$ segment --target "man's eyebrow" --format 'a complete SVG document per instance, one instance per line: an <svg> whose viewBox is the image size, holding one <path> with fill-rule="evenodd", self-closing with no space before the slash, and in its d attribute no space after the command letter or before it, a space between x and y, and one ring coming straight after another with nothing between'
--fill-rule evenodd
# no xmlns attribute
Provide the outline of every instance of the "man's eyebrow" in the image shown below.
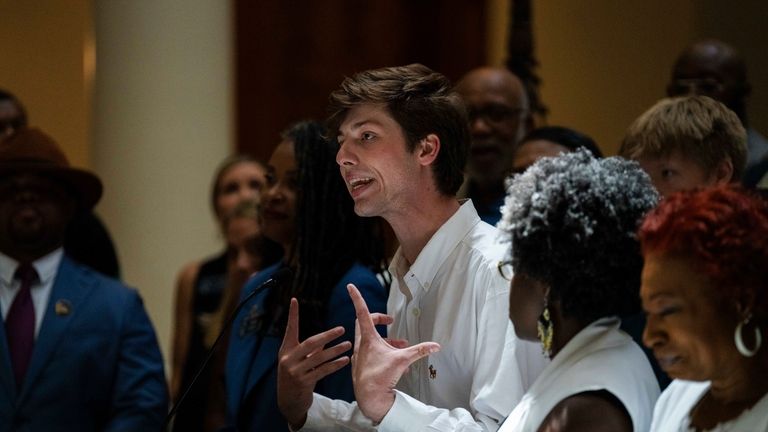
<svg viewBox="0 0 768 432"><path fill-rule="evenodd" d="M368 118L366 118L352 124L349 128L350 130L354 130L358 129L367 124L371 124L377 126L382 126L381 122L374 119ZM341 130L339 130L339 134L342 135Z"/></svg>
<svg viewBox="0 0 768 432"><path fill-rule="evenodd" d="M347 128L351 131L359 129L367 124L371 124L379 127L383 126L382 123L374 119L367 118L354 123ZM336 136L338 142L342 142L344 140L345 136L340 127L336 132L337 138Z"/></svg>
<svg viewBox="0 0 768 432"><path fill-rule="evenodd" d="M672 298L676 297L674 294L666 291L661 291L663 292L658 292L654 293L648 297L648 301L660 298Z"/></svg>

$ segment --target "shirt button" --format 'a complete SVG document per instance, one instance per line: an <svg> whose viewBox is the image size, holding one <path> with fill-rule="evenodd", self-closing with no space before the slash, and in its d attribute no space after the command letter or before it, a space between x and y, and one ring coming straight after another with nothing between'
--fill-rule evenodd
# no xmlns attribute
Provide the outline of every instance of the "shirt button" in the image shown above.
<svg viewBox="0 0 768 432"><path fill-rule="evenodd" d="M419 317L420 313L420 309L418 308L413 308L412 310L412 314L417 317Z"/></svg>

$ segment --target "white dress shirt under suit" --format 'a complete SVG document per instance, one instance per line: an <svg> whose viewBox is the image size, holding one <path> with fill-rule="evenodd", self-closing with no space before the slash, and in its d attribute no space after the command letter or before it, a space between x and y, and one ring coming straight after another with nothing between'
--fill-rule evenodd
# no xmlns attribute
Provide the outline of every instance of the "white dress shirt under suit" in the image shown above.
<svg viewBox="0 0 768 432"><path fill-rule="evenodd" d="M57 271L64 253L62 248L59 248L31 263L37 273L38 279L31 285L30 292L35 313L35 329L34 334L37 338L44 316ZM14 275L19 264L16 260L0 252L0 307L4 321L16 295L20 289L21 283Z"/></svg>

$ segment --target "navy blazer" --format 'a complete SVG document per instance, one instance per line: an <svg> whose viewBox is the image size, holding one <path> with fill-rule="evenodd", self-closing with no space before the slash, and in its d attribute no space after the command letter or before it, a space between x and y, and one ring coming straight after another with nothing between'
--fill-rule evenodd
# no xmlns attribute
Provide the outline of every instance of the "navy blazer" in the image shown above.
<svg viewBox="0 0 768 432"><path fill-rule="evenodd" d="M228 424L240 431L288 431L288 427L278 408L276 395L277 357L284 335L267 332L263 338L255 325L257 319L264 311L264 303L268 294L267 290L253 297L243 308L234 321L229 346L225 374ZM355 284L365 299L371 312L385 312L388 292L370 269L355 263L342 277L330 293L327 316L324 324L326 329L342 325L345 329L345 335L328 345L334 345L344 340L354 341L355 310L346 288L347 283ZM352 401L354 397L351 375L351 369L349 365L318 382L315 391L331 398ZM242 290L241 299L271 277L281 264L277 264L263 270L251 279Z"/></svg>
<svg viewBox="0 0 768 432"><path fill-rule="evenodd" d="M138 293L116 281L71 261L65 255L58 269L24 382L18 392L14 382L3 322L0 334L0 431L138 431L146 432L162 430L168 403L168 398L162 359L154 331Z"/></svg>

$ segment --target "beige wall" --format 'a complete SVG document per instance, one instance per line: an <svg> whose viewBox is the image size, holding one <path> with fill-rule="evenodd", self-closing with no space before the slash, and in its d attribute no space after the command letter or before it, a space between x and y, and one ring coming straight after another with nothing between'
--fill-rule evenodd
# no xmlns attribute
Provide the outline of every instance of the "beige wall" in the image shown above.
<svg viewBox="0 0 768 432"><path fill-rule="evenodd" d="M755 0L732 2L713 0L708 0L694 10L694 19L700 36L720 38L734 45L741 53L745 59L748 69L748 76L753 87L753 92L748 104L749 123L764 135L768 135L768 56L765 51L768 47L768 2L761 0Z"/></svg>
<svg viewBox="0 0 768 432"><path fill-rule="evenodd" d="M535 17L535 37L541 69L543 101L550 107L549 123L570 126L591 135L606 153L613 154L630 122L663 95L669 67L679 49L691 36L693 29L691 22L692 8L690 1L649 0L632 2L609 0L595 0L588 2L536 2Z"/></svg>
<svg viewBox="0 0 768 432"><path fill-rule="evenodd" d="M26 106L31 123L47 132L62 145L72 164L81 167L90 165L90 101L89 79L93 76L85 71L91 65L89 53L91 21L90 0L37 0L33 1L13 0L0 0L0 87L14 93Z"/></svg>
<svg viewBox="0 0 768 432"><path fill-rule="evenodd" d="M768 7L763 0L739 1L739 10L734 10L734 3L714 0L683 0L677 1L655 0L633 1L593 0L589 2L568 2L534 1L534 36L537 56L540 63L539 74L543 81L541 89L543 100L550 109L548 124L570 126L593 136L607 154L614 154L627 127L634 119L657 100L663 97L671 66L678 52L692 40L713 35L733 44L745 55L755 91L749 105L751 123L759 130L768 133L768 57L764 53L768 40L765 24L768 20ZM491 15L491 28L498 29L489 47L492 64L502 64L504 60L503 45L497 41L504 37L506 14ZM489 0L491 7L502 11L507 0Z"/></svg>

